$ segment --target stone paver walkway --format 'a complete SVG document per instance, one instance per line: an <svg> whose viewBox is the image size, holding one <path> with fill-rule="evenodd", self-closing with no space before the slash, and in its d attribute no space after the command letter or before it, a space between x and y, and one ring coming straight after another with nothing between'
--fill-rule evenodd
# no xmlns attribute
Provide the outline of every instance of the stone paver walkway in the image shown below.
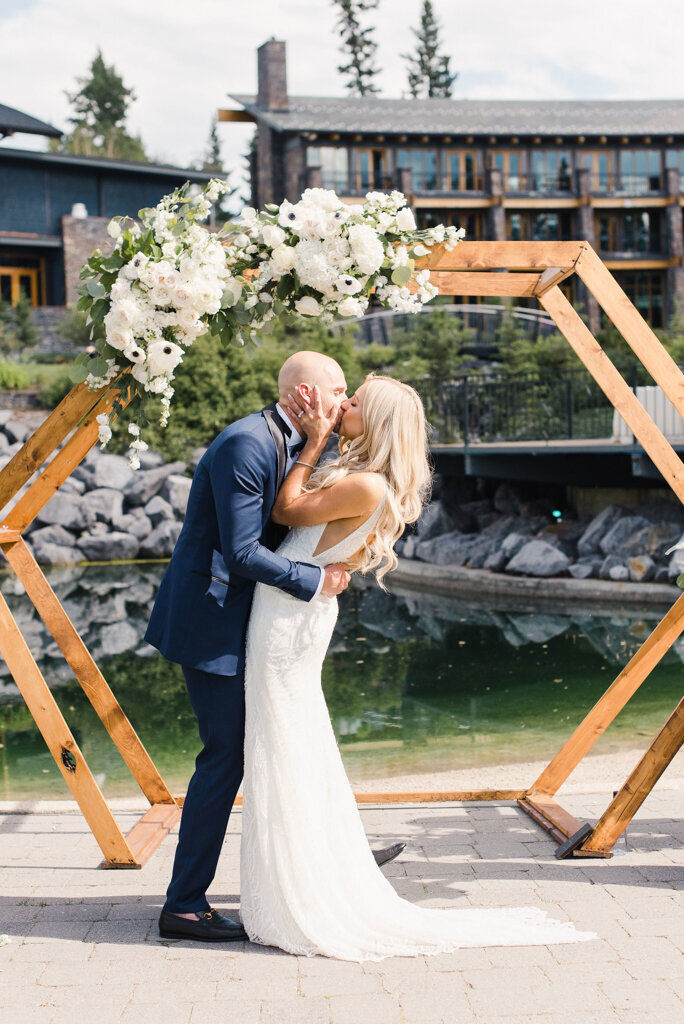
<svg viewBox="0 0 684 1024"><path fill-rule="evenodd" d="M684 864L681 790L656 789L629 830L627 854L609 860L554 860L554 843L514 806L505 804L365 806L361 812L371 843L402 836L410 843L401 860L385 868L401 896L425 906L469 907L535 905L600 936L593 942L543 947L469 949L438 957L396 958L365 965L294 956L249 944L208 946L159 940L156 921L171 868L175 839L167 840L142 871L100 871L98 848L78 811L0 815L0 931L11 939L0 947L0 1020L20 1024L191 1024L221 1022L242 1024L529 1024L681 1024L684 1019ZM240 814L235 812L211 898L216 907L238 909ZM596 816L606 804L605 796L572 794L563 803L580 818ZM140 812L116 812L124 831L131 827Z"/></svg>

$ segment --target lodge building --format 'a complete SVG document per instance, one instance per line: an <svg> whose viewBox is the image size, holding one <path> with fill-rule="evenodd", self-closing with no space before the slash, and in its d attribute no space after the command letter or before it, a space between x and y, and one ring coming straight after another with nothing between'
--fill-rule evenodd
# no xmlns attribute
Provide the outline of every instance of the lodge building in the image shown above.
<svg viewBox="0 0 684 1024"><path fill-rule="evenodd" d="M80 269L94 248L105 250L113 245L106 232L107 222L115 215L136 216L140 208L156 204L162 196L188 180L201 185L211 179L212 173L142 162L133 162L27 150L0 145L0 299L15 304L23 291L36 307L60 307L75 301ZM58 129L20 111L0 105L0 137L27 134L58 138L62 135Z"/></svg>
<svg viewBox="0 0 684 1024"><path fill-rule="evenodd" d="M286 43L272 39L258 48L258 95L232 94L241 109L219 110L220 121L254 121L258 132L251 166L252 206L295 198L308 186L332 187L345 201L356 202L368 191L398 189L407 195L420 227L440 222L464 226L471 240L587 240L593 245L637 307L655 328L666 325L677 307L684 313L684 100L642 101L487 101L481 100L290 97L287 90ZM593 328L599 324L599 308L577 279L571 278L572 299L585 305Z"/></svg>

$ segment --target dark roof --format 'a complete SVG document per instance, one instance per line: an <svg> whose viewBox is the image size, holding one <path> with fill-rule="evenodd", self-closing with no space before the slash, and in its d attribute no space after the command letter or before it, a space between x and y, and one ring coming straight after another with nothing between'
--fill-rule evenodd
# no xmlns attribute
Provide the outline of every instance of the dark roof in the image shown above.
<svg viewBox="0 0 684 1024"><path fill-rule="evenodd" d="M16 109L0 104L0 135L7 135L15 133L23 133L34 134L57 138L61 137L62 132L50 125Z"/></svg>
<svg viewBox="0 0 684 1024"><path fill-rule="evenodd" d="M254 95L232 94L233 98L259 119L279 131L383 132L388 134L447 133L462 135L504 134L521 135L653 135L684 134L684 100L524 100L384 99L365 97L290 97L288 111L272 111L259 107Z"/></svg>
<svg viewBox="0 0 684 1024"><path fill-rule="evenodd" d="M41 163L77 166L87 168L130 172L142 175L166 176L175 179L182 178L197 182L208 182L214 177L219 176L217 172L212 172L144 162L127 161L96 157L78 156L70 154L32 151L6 146L0 146L0 159L18 159Z"/></svg>

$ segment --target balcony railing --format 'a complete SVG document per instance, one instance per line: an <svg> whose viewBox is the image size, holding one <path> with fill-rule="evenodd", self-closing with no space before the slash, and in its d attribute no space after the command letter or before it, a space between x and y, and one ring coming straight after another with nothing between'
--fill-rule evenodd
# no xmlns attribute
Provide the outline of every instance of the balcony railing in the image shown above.
<svg viewBox="0 0 684 1024"><path fill-rule="evenodd" d="M663 189L663 181L661 175L631 174L599 174L592 177L591 187L593 192L600 193L608 193L626 196L635 196L656 193L660 193Z"/></svg>
<svg viewBox="0 0 684 1024"><path fill-rule="evenodd" d="M433 428L432 444L458 444L611 438L613 425L613 406L587 371L579 369L556 373L499 374L491 376L466 376L449 380L430 378L411 381L423 400L428 418Z"/></svg>
<svg viewBox="0 0 684 1024"><path fill-rule="evenodd" d="M504 175L504 188L505 192L540 193L570 192L572 188L572 179L569 173L552 175L528 174Z"/></svg>

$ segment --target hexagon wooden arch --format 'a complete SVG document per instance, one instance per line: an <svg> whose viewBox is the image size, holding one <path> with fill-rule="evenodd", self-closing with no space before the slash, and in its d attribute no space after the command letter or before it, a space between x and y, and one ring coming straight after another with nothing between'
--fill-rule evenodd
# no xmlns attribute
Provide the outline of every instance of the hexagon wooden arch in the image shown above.
<svg viewBox="0 0 684 1024"><path fill-rule="evenodd" d="M4 507L65 440L70 437L0 524L0 546L152 807L124 838L38 668L4 598L0 594L0 650L44 738L104 854L106 867L141 867L179 819L183 800L172 796L23 539L24 531L97 440L97 414L111 411L111 396L77 385L0 472L0 508ZM536 297L637 438L676 495L684 504L684 465L558 286L576 272L680 414L684 417L684 376L588 243L576 242L463 242L450 252L437 245L418 265L430 268L442 294ZM560 843L556 856L610 857L613 845L684 742L684 699L680 702L595 826L581 823L553 800L557 791L684 630L684 598L683 594L529 789L431 793L357 794L358 802L518 800L518 804Z"/></svg>

